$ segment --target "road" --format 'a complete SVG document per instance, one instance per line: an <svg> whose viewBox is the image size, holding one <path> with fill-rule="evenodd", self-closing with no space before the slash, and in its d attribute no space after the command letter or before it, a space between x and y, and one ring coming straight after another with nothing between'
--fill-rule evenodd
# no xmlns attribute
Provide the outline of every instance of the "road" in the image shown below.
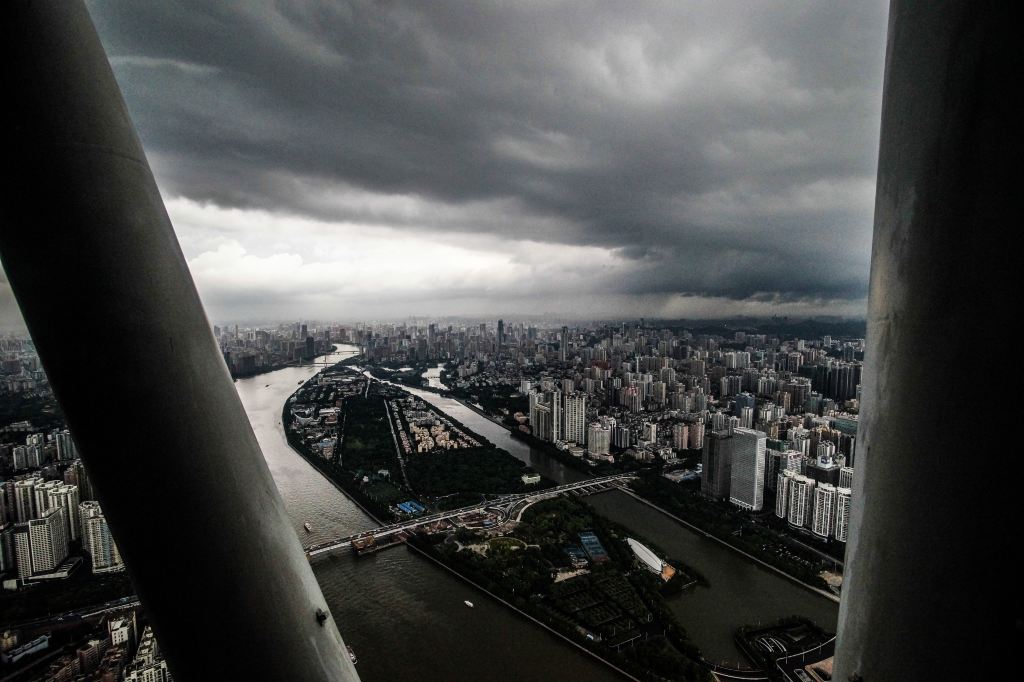
<svg viewBox="0 0 1024 682"><path fill-rule="evenodd" d="M132 595L100 604L80 608L17 624L11 628L24 629L31 629L49 625L61 624L74 620L81 620L93 617L109 612L131 607L138 607L140 603L138 596Z"/></svg>

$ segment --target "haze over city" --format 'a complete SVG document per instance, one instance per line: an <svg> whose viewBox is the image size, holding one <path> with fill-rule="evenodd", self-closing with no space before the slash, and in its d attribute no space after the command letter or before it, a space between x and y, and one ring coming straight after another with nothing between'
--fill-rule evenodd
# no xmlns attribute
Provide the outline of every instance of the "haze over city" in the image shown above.
<svg viewBox="0 0 1024 682"><path fill-rule="evenodd" d="M886 3L798 5L783 3L652 4L642 8L574 2L540 6L491 3L426 8L416 3L325 5L314 3L215 5L188 2L119 4L88 2L209 315L213 320L376 319L414 315L545 314L588 318L864 315L879 117ZM5 279L0 284L0 328L19 328L20 318Z"/></svg>

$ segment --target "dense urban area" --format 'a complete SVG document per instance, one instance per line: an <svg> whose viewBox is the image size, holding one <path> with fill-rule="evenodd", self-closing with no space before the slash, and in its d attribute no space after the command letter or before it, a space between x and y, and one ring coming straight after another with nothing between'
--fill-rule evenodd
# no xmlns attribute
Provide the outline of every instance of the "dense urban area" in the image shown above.
<svg viewBox="0 0 1024 682"><path fill-rule="evenodd" d="M864 339L823 335L810 341L796 336L716 329L704 334L681 328L615 327L543 329L499 320L496 325L457 329L435 325L372 328L354 333L378 375L421 386L420 371L438 363L442 387L526 436L546 443L568 460L599 473L645 465L662 473L658 479L646 477L637 487L667 505L701 517L703 525L715 525L715 517L728 517L724 524L753 530L760 525L809 548L810 556L820 553L841 561L849 525Z"/></svg>
<svg viewBox="0 0 1024 682"><path fill-rule="evenodd" d="M682 628L665 600L716 579L661 549L638 528L627 528L604 517L588 504L587 497L617 489L819 594L839 595L854 476L863 340L857 325L769 322L741 327L636 323L545 326L500 320L490 323L412 321L401 324L232 326L213 328L232 375L240 378L314 360L339 343L354 344L361 353L313 374L280 408L290 446L382 525L380 529L306 547L311 557L323 552L371 553L401 544L449 568L544 627L640 679L703 679L728 670L702 656L698 634ZM119 552L30 340L1 339L0 417L0 608L0 674L19 680L170 680L170 673L126 574ZM761 674L776 679L828 679L834 623L816 623L795 613L772 623L736 623L736 642L747 658L738 674ZM452 397L583 476L578 484L559 485L425 400L423 390Z"/></svg>

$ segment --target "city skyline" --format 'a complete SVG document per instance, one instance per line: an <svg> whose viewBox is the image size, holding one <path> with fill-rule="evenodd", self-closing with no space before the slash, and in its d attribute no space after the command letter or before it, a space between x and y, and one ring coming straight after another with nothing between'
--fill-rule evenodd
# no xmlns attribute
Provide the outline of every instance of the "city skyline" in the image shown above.
<svg viewBox="0 0 1024 682"><path fill-rule="evenodd" d="M594 319L632 315L673 318L742 315L864 315L881 84L885 4L872 4L809 8L778 5L620 9L564 4L539 11L485 5L430 11L397 3L372 18L359 7L317 9L301 2L282 10L133 4L133 12L102 3L89 3L211 319L394 318L410 315L570 313ZM4 279L0 283L0 328L21 326Z"/></svg>
<svg viewBox="0 0 1024 682"><path fill-rule="evenodd" d="M540 326L499 318L475 324L330 324L297 322L264 328L216 324L212 330L248 413L307 556L382 553L425 536L499 545L536 539L533 518L550 518L593 529L568 536L543 534L542 568L527 559L513 581L495 574L503 587L548 600L596 641L630 649L629 665L641 671L671 665L674 679L703 679L743 651L708 635L776 617L785 585L787 611L801 614L796 622L813 638L794 645L827 659L842 580L841 563L849 528L864 339L855 334L793 336L786 332L671 328L636 323ZM76 574L92 584L114 580L97 612L147 618L147 610L137 605L123 572L134 558L123 559L110 526L70 432L50 404L55 397L30 339L4 338L1 389L12 407L25 399L40 400L27 417L0 430L0 570L6 570L7 601L31 612L38 582L72 593ZM702 566L672 558L664 544L686 530L630 521L624 536L609 534L606 519L622 524L621 513L609 508L597 515L572 500L578 497L638 505L691 505L697 542L714 532L739 549ZM169 664L143 644L126 646L101 620L79 632L77 657L63 656L49 668L102 674L125 660L166 671ZM715 612L649 612L633 581L641 574L655 573L669 590L700 591L700 571L711 579ZM718 605L732 593L720 574L721 561L751 561L780 572L768 599L748 599L725 610ZM317 509L326 501L303 477L299 496L289 492L297 455L311 467L299 471L334 482L331 490L377 527L333 521ZM41 655L67 640L24 628L6 644L13 663ZM367 679L379 679L380 649L360 640L352 620L338 613L359 652ZM695 635L675 640L660 652L639 643L677 620ZM617 595L611 601L604 586L585 598L603 603L581 614L562 594L582 595L594 574ZM451 541L436 557L455 570L473 551ZM375 579L365 592L375 600L397 593ZM75 600L67 596L63 614L50 614L50 623L74 615ZM539 666L566 665L567 660L532 654ZM485 571L505 560L486 549ZM451 586L428 579L431 593L443 593ZM624 618L615 605L625 600L635 609ZM388 551L386 561L411 557Z"/></svg>

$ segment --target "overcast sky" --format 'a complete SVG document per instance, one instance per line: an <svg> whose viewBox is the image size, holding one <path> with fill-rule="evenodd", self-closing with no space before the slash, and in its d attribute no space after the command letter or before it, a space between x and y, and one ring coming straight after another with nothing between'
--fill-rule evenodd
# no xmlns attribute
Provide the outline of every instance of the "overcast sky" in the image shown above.
<svg viewBox="0 0 1024 682"><path fill-rule="evenodd" d="M512 2L223 2L90 0L91 8L211 320L376 319L409 315L564 315L583 318L830 314L860 316L865 310L887 2ZM0 284L0 325L16 324L18 314L5 281Z"/></svg>

